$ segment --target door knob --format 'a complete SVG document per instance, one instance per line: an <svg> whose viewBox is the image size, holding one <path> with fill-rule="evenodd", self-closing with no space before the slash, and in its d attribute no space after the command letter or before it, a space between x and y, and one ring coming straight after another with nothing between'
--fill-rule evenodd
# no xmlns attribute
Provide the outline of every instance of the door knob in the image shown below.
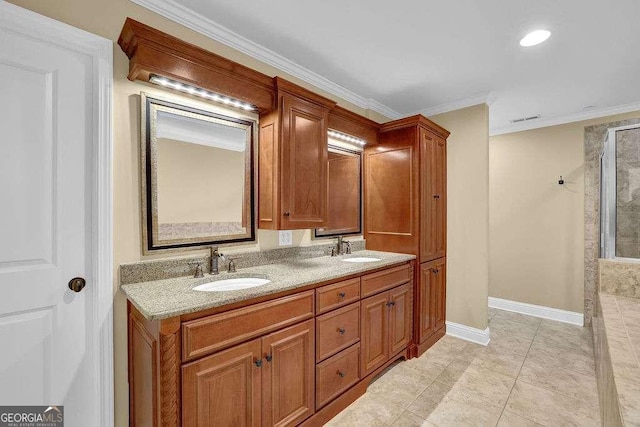
<svg viewBox="0 0 640 427"><path fill-rule="evenodd" d="M72 279L71 279L68 284L69 289L77 293L83 290L83 289L86 285L86 282L84 278L76 277Z"/></svg>

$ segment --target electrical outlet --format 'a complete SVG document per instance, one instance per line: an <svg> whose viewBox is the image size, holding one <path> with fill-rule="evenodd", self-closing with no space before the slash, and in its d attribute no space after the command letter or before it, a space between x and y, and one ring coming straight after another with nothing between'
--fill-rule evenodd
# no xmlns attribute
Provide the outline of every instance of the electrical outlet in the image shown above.
<svg viewBox="0 0 640 427"><path fill-rule="evenodd" d="M290 230L282 230L280 231L279 232L279 246L291 246L292 244L292 231Z"/></svg>

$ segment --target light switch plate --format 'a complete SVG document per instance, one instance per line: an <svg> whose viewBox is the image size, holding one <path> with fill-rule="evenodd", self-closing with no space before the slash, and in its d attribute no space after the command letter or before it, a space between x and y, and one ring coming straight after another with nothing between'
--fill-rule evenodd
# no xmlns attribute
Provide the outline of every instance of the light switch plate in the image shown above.
<svg viewBox="0 0 640 427"><path fill-rule="evenodd" d="M292 231L290 230L282 230L280 231L279 232L279 246L288 246L292 245Z"/></svg>

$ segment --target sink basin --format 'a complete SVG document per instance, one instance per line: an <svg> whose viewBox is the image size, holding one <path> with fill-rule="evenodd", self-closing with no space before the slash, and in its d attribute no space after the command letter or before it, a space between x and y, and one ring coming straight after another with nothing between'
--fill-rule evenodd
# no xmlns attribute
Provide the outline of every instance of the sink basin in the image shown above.
<svg viewBox="0 0 640 427"><path fill-rule="evenodd" d="M204 283L193 288L193 290L207 292L220 292L238 290L246 289L261 286L270 283L270 280L262 278L250 278L236 278L220 280Z"/></svg>
<svg viewBox="0 0 640 427"><path fill-rule="evenodd" d="M366 263L370 262L381 261L381 259L380 258L370 257L355 257L351 258L343 259L342 261L346 262L357 263Z"/></svg>

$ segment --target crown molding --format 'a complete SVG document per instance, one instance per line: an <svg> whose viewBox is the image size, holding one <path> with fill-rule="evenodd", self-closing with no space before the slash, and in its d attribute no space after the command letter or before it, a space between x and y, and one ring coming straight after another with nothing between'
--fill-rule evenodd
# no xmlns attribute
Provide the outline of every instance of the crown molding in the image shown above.
<svg viewBox="0 0 640 427"><path fill-rule="evenodd" d="M245 38L225 27L171 0L129 0L134 3L210 38L291 75L316 87L364 109L370 109L392 119L396 119L402 116L400 113L374 100L361 96L350 90L296 63L259 44Z"/></svg>
<svg viewBox="0 0 640 427"><path fill-rule="evenodd" d="M491 92L483 92L475 95L459 99L432 107L420 110L413 114L421 114L428 117L473 106L485 103L489 104L491 100Z"/></svg>
<svg viewBox="0 0 640 427"><path fill-rule="evenodd" d="M381 103L373 99L369 98L367 101L367 106L362 108L366 108L370 110L375 111L390 119L395 120L405 116Z"/></svg>
<svg viewBox="0 0 640 427"><path fill-rule="evenodd" d="M596 108L580 112L542 119L533 120L529 122L519 123L503 127L490 129L489 135L493 136L524 131L540 128L565 124L625 113L636 111L640 111L640 101L638 102L609 107Z"/></svg>

